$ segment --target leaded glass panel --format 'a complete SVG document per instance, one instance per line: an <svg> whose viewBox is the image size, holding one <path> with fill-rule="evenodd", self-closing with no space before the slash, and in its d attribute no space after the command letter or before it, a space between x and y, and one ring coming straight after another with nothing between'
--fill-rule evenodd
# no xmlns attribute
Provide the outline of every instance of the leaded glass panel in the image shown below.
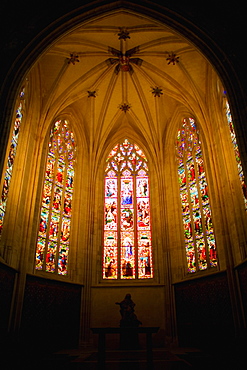
<svg viewBox="0 0 247 370"><path fill-rule="evenodd" d="M14 163L17 151L20 130L23 117L23 110L25 103L25 88L23 87L19 95L18 106L16 111L11 140L9 148L6 168L4 176L2 191L0 201L0 237L1 237L4 220L6 209L8 197L9 189L12 177Z"/></svg>
<svg viewBox="0 0 247 370"><path fill-rule="evenodd" d="M59 120L54 124L50 134L49 148L47 157L41 207L39 228L36 252L36 269L63 275L67 275L68 271L68 261L70 241L72 208L74 173L74 169L76 148L73 133L70 128L69 123L65 120Z"/></svg>
<svg viewBox="0 0 247 370"><path fill-rule="evenodd" d="M226 115L230 133L236 161L238 170L238 173L242 189L245 208L246 212L247 210L247 189L245 180L241 161L240 156L235 130L233 122L229 104L227 100L226 101Z"/></svg>
<svg viewBox="0 0 247 370"><path fill-rule="evenodd" d="M191 273L217 266L216 246L208 191L208 185L205 173L201 145L199 138L199 132L196 126L195 120L191 118L185 118L177 135L177 146L178 176L184 233L185 246L188 272Z"/></svg>
<svg viewBox="0 0 247 370"><path fill-rule="evenodd" d="M103 279L144 279L153 277L151 227L150 214L149 181L147 160L142 150L136 144L130 143L126 138L122 143L115 146L111 151L106 161L105 178L105 195L104 206L105 210L104 231L103 266Z"/></svg>

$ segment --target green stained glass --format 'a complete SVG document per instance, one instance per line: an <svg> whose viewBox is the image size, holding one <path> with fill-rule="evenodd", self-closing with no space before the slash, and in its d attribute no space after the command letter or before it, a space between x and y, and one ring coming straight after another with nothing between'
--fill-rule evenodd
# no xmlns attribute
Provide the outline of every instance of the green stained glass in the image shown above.
<svg viewBox="0 0 247 370"><path fill-rule="evenodd" d="M45 239L40 237L38 237L37 245L36 256L36 269L38 270L42 270L43 266L44 259L45 247Z"/></svg>
<svg viewBox="0 0 247 370"><path fill-rule="evenodd" d="M22 89L19 95L18 102L18 106L15 115L11 139L9 148L7 161L5 173L3 182L2 191L0 199L0 237L1 237L4 220L6 209L8 197L9 189L12 177L13 168L17 151L18 142L21 125L23 117L23 111L25 104L25 88Z"/></svg>
<svg viewBox="0 0 247 370"><path fill-rule="evenodd" d="M47 250L46 255L46 265L45 263L46 271L49 272L55 272L56 264L56 260L57 244L54 242L48 242Z"/></svg>
<svg viewBox="0 0 247 370"><path fill-rule="evenodd" d="M195 251L194 244L193 242L186 244L186 254L187 260L188 272L191 273L196 272L196 255Z"/></svg>
<svg viewBox="0 0 247 370"><path fill-rule="evenodd" d="M74 167L76 148L73 133L68 122L64 120L56 121L50 133L50 138L48 146L48 152L45 171L45 176L42 197L42 202L40 214L40 224L39 228L36 252L36 269L63 275L67 275L68 271L68 262L69 252L72 206L74 175Z"/></svg>
<svg viewBox="0 0 247 370"><path fill-rule="evenodd" d="M176 149L177 149L178 177L184 234L185 245L187 264L187 269L190 274L201 270L205 270L211 267L217 267L216 245L215 241L210 204L209 200L208 185L205 172L201 148L201 144L199 138L199 133L196 126L195 120L191 118L187 118L183 120L180 130L178 131Z"/></svg>
<svg viewBox="0 0 247 370"><path fill-rule="evenodd" d="M103 264L103 277L107 279L117 279L118 273L118 253L117 240L118 240L117 236L117 232L109 231L104 230L104 243Z"/></svg>
<svg viewBox="0 0 247 370"><path fill-rule="evenodd" d="M134 237L134 233L132 232L121 232L121 278L124 279L131 279L135 278L135 258Z"/></svg>
<svg viewBox="0 0 247 370"><path fill-rule="evenodd" d="M153 277L152 254L151 225L150 216L149 183L147 158L138 146L125 139L123 142L115 146L111 151L106 161L105 175L104 228L103 269L103 279L144 279Z"/></svg>
<svg viewBox="0 0 247 370"><path fill-rule="evenodd" d="M202 238L196 241L197 251L198 264L199 270L206 270L207 268L207 258L205 242L204 238Z"/></svg>
<svg viewBox="0 0 247 370"><path fill-rule="evenodd" d="M61 275L66 275L67 273L67 264L69 251L69 247L67 245L61 244L60 243L59 252L58 269L58 273Z"/></svg>

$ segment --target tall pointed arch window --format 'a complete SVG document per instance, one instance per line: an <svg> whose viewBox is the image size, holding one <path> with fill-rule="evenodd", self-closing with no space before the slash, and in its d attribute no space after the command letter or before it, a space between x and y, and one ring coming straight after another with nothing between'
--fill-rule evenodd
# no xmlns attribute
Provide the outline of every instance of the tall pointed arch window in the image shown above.
<svg viewBox="0 0 247 370"><path fill-rule="evenodd" d="M216 247L208 188L208 184L205 171L201 147L201 143L199 139L199 132L196 126L195 120L191 118L185 118L179 131L177 137L177 143L178 175L180 191L180 195L184 233L188 272L193 273L197 271L204 270L217 266Z"/></svg>
<svg viewBox="0 0 247 370"><path fill-rule="evenodd" d="M67 120L57 120L51 130L47 156L42 198L42 204L40 214L40 220L36 251L36 269L52 273L57 273L61 275L67 275L68 271L68 258L70 243L72 205L72 201L74 185L74 171L76 148L74 136L69 124Z"/></svg>
<svg viewBox="0 0 247 370"><path fill-rule="evenodd" d="M151 226L150 215L149 180L147 160L143 152L136 144L132 144L129 140L125 139L121 144L117 144L109 154L105 171L104 224L103 270L103 279L144 279L153 278Z"/></svg>
<svg viewBox="0 0 247 370"><path fill-rule="evenodd" d="M1 237L4 219L5 216L7 203L10 184L12 177L14 164L17 151L19 136L20 129L23 117L23 111L25 103L25 87L23 87L19 95L17 108L14 121L12 133L11 140L9 148L6 168L4 176L1 196L0 203L0 237Z"/></svg>
<svg viewBox="0 0 247 370"><path fill-rule="evenodd" d="M239 150L233 122L229 104L226 98L225 103L225 107L227 120L231 137L231 139L234 151L236 161L238 169L238 173L242 189L245 208L246 212L247 210L247 189L245 180L243 172L242 164L241 162Z"/></svg>

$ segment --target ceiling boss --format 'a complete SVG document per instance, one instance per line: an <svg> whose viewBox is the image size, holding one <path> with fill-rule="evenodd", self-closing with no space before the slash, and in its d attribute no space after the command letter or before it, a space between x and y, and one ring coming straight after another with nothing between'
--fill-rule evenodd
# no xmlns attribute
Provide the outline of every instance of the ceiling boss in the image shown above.
<svg viewBox="0 0 247 370"><path fill-rule="evenodd" d="M118 34L120 42L120 50L110 47L108 47L108 51L116 58L109 58L105 61L111 65L116 64L115 71L116 74L118 74L120 70L124 72L128 72L133 73L133 69L132 64L138 65L139 67L142 63L144 61L140 58L136 57L132 58L132 54L133 55L139 51L139 46L133 48L128 50L124 50L126 49L126 43L125 43L127 39L130 39L129 33L126 29L122 28L121 28L119 33Z"/></svg>

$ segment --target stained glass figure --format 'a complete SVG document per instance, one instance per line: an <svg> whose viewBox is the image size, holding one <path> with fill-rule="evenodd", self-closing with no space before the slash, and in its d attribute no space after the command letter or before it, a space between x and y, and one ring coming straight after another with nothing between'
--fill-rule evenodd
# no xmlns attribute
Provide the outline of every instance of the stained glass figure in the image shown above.
<svg viewBox="0 0 247 370"><path fill-rule="evenodd" d="M73 132L71 130L69 124L66 120L57 120L50 132L49 148L47 157L43 189L41 210L36 252L36 269L63 275L67 275L68 271L68 261L70 241L71 226L72 204L73 193L74 171L76 148Z"/></svg>
<svg viewBox="0 0 247 370"><path fill-rule="evenodd" d="M180 195L182 214L187 265L188 272L191 273L217 266L216 246L208 191L208 185L205 172L201 147L201 143L199 139L199 132L196 126L195 120L191 118L187 118L183 120L181 128L178 132L176 150L177 148L178 174L178 179L180 190Z"/></svg>
<svg viewBox="0 0 247 370"><path fill-rule="evenodd" d="M25 104L25 88L23 87L19 95L18 102L18 106L16 111L11 140L9 148L6 168L4 176L3 183L2 191L0 201L0 237L1 237L4 219L5 216L7 203L10 184L12 177L14 163L17 151L18 142L20 130L21 125L23 117L23 111Z"/></svg>
<svg viewBox="0 0 247 370"><path fill-rule="evenodd" d="M247 210L247 189L242 167L237 140L236 136L233 122L229 104L227 100L226 101L226 115L230 133L232 143L235 155L238 171L240 182L242 189L243 196L245 208L246 212Z"/></svg>
<svg viewBox="0 0 247 370"><path fill-rule="evenodd" d="M123 142L115 146L111 151L106 161L105 178L105 197L104 206L105 210L104 233L103 264L103 279L144 279L153 277L151 227L150 214L149 181L147 159L142 150L135 144L129 142L126 138Z"/></svg>

